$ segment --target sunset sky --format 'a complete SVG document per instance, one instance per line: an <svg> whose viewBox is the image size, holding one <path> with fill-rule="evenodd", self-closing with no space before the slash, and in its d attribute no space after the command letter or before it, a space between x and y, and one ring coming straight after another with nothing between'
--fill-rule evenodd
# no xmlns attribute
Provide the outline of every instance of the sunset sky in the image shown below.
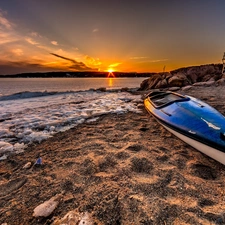
<svg viewBox="0 0 225 225"><path fill-rule="evenodd" d="M163 68L167 71L182 67L222 62L222 57L225 50L225 0L113 0L0 0L0 75L27 72L68 71L101 71L146 72L161 72Z"/></svg>

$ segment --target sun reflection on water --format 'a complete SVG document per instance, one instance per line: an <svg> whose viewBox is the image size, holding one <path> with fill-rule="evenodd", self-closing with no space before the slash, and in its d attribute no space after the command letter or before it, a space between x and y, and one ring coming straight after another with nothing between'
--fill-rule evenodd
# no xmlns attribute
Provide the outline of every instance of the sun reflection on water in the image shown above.
<svg viewBox="0 0 225 225"><path fill-rule="evenodd" d="M108 79L108 86L111 87L113 86L113 79L114 78L110 77Z"/></svg>

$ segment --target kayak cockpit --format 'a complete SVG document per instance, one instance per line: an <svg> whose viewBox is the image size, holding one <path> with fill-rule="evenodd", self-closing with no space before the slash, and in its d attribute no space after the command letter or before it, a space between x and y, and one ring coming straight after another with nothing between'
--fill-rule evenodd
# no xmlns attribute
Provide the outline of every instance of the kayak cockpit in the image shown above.
<svg viewBox="0 0 225 225"><path fill-rule="evenodd" d="M187 101L191 99L187 97L173 92L165 92L157 91L155 92L150 92L147 96L147 97L151 103L155 108L161 108L171 104L175 102L178 102Z"/></svg>

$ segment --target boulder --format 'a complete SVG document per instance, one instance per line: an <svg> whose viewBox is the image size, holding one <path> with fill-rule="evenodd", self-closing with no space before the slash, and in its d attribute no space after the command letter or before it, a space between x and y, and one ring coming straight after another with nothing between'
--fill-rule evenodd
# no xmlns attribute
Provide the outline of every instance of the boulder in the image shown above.
<svg viewBox="0 0 225 225"><path fill-rule="evenodd" d="M222 78L224 76L220 73L222 72L216 74L215 73L213 77L215 81L216 81Z"/></svg>
<svg viewBox="0 0 225 225"><path fill-rule="evenodd" d="M185 86L186 82L187 84L188 82L186 75L184 73L178 72L178 73L173 75L173 76L168 79L168 86L171 87L180 87Z"/></svg>
<svg viewBox="0 0 225 225"><path fill-rule="evenodd" d="M213 78L211 74L207 74L202 78L202 82L204 82L208 81L212 78Z"/></svg>
<svg viewBox="0 0 225 225"><path fill-rule="evenodd" d="M213 86L215 83L215 81L209 81L207 82L198 82L193 84L193 86Z"/></svg>
<svg viewBox="0 0 225 225"><path fill-rule="evenodd" d="M185 91L192 89L193 86L192 85L188 85L188 86L183 87L182 90Z"/></svg>
<svg viewBox="0 0 225 225"><path fill-rule="evenodd" d="M222 78L216 81L216 86L225 86L225 78Z"/></svg>
<svg viewBox="0 0 225 225"><path fill-rule="evenodd" d="M204 86L205 84L205 82L197 82L192 85L194 86Z"/></svg>
<svg viewBox="0 0 225 225"><path fill-rule="evenodd" d="M189 73L191 74L187 74L186 76L190 83L192 84L197 82L198 75L197 77L196 73Z"/></svg>
<svg viewBox="0 0 225 225"><path fill-rule="evenodd" d="M153 75L149 78L143 81L142 82L140 86L140 89L138 90L149 90L155 88L155 87L158 83L158 82L162 80L162 78L160 74L155 74Z"/></svg>
<svg viewBox="0 0 225 225"><path fill-rule="evenodd" d="M171 87L167 89L170 91L176 91L180 90L180 87Z"/></svg>
<svg viewBox="0 0 225 225"><path fill-rule="evenodd" d="M164 80L161 80L157 83L155 87L156 89L160 88L164 88L168 87L168 84L166 79L162 79Z"/></svg>
<svg viewBox="0 0 225 225"><path fill-rule="evenodd" d="M211 86L215 85L215 81L214 80L210 80L206 82L205 81L205 86Z"/></svg>

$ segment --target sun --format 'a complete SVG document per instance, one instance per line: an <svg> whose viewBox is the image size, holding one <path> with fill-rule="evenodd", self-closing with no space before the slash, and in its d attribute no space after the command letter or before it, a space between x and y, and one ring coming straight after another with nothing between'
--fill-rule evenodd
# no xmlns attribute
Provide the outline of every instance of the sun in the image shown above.
<svg viewBox="0 0 225 225"><path fill-rule="evenodd" d="M108 68L107 72L108 70L108 76L106 77L115 77L114 73L113 75L114 70L112 68Z"/></svg>
<svg viewBox="0 0 225 225"><path fill-rule="evenodd" d="M109 68L108 71L109 73L113 73L115 71L111 68Z"/></svg>

